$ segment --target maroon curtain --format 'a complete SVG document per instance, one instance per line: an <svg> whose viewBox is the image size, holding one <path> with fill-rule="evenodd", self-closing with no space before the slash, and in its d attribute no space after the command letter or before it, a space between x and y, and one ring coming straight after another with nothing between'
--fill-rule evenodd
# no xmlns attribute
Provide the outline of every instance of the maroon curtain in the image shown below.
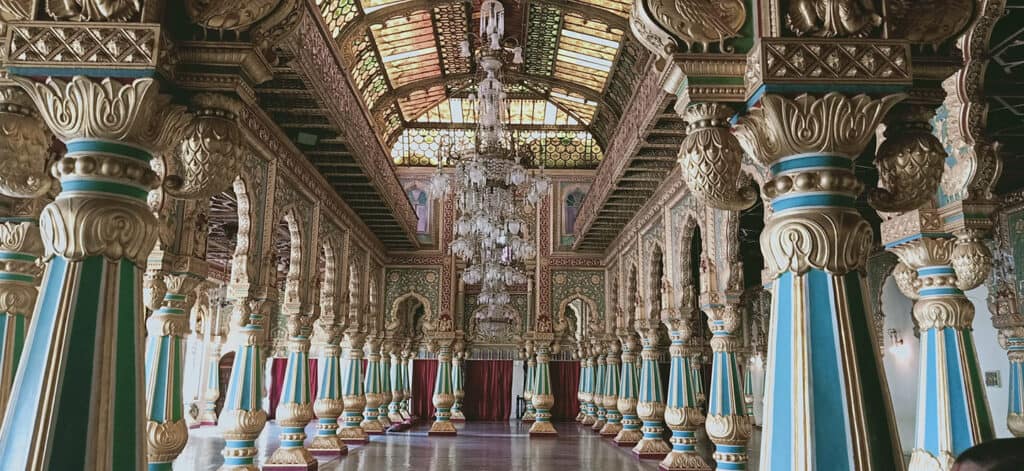
<svg viewBox="0 0 1024 471"><path fill-rule="evenodd" d="M463 412L468 420L493 421L507 421L511 415L513 360L471 360L464 363L465 381L463 407Z"/></svg>
<svg viewBox="0 0 1024 471"><path fill-rule="evenodd" d="M437 375L438 363L436 359L415 359L413 362L413 386L411 410L412 415L421 418L428 419L434 416L434 408L432 401L435 380Z"/></svg>
<svg viewBox="0 0 1024 471"><path fill-rule="evenodd" d="M269 399L269 410L267 411L268 419L276 419L276 408L279 402L283 389L283 385L287 363L287 358L274 358L270 370L271 382L270 389L268 393ZM309 359L309 365L310 371L309 375L311 400L315 400L318 382L317 359Z"/></svg>
<svg viewBox="0 0 1024 471"><path fill-rule="evenodd" d="M579 410L579 406L577 396L579 383L580 367L579 361L551 361L549 365L552 391L555 399L554 405L551 411L552 420L574 420Z"/></svg>

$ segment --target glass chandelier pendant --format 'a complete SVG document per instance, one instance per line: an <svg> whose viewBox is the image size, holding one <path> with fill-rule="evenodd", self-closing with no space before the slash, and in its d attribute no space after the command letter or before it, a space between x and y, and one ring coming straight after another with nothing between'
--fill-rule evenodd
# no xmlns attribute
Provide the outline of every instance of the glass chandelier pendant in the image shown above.
<svg viewBox="0 0 1024 471"><path fill-rule="evenodd" d="M522 49L512 40L504 39L504 7L499 0L486 0L481 4L480 35L475 55L480 71L476 94L469 97L477 111L477 129L472 143L444 146L435 172L430 181L430 193L435 198L454 196L457 216L453 224L454 239L449 244L449 252L467 264L461 278L468 285L480 285L478 303L489 308L480 311L478 318L508 322L512 320L507 307L511 300L508 287L527 283L526 262L536 257L536 247L526 221L535 215L535 207L550 190L550 180L543 173L543 166L539 167L539 174L532 176L525 163L533 162L532 156L523 150L526 146L517 146L514 138L507 127L508 115L507 93L502 78L502 69L506 62L523 64ZM463 55L472 56L470 41L464 41L460 48ZM450 173L443 168L446 162L452 166Z"/></svg>

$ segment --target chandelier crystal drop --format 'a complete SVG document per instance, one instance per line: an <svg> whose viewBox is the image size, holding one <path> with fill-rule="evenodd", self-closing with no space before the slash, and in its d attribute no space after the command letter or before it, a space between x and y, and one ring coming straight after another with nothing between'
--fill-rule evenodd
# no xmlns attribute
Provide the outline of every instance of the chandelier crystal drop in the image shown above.
<svg viewBox="0 0 1024 471"><path fill-rule="evenodd" d="M529 280L525 270L526 262L536 257L536 247L527 221L535 215L536 206L550 190L550 179L543 174L543 165L537 174L532 174L525 165L532 160L528 151L518 145L507 126L508 118L507 94L502 79L502 69L508 60L517 65L523 63L522 50L513 39L504 39L504 7L499 0L485 0L481 6L480 33L476 55L480 75L475 94L468 96L475 106L477 117L477 128L472 142L445 143L429 188L434 199L454 195L457 217L453 224L454 239L449 244L449 252L467 264L462 276L464 283L481 286L478 303L489 307L478 313L479 318L508 317L513 310L498 308L507 306L511 301L508 286L525 284ZM465 40L460 49L464 56L471 55L470 42ZM447 162L452 170L444 169Z"/></svg>

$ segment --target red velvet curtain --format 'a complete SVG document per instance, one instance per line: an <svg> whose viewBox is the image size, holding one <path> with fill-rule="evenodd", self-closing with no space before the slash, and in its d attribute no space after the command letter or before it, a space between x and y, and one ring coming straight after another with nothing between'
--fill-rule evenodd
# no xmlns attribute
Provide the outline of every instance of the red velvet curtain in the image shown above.
<svg viewBox="0 0 1024 471"><path fill-rule="evenodd" d="M276 419L276 408L279 402L283 389L283 385L287 363L287 358L274 358L269 374L272 380L269 392L269 402L268 419ZM309 384L311 401L315 401L318 383L318 379L317 359L309 359Z"/></svg>
<svg viewBox="0 0 1024 471"><path fill-rule="evenodd" d="M552 420L574 420L579 410L579 406L577 396L579 384L580 366L579 361L551 361L549 366L552 390L555 400L554 406L551 411Z"/></svg>
<svg viewBox="0 0 1024 471"><path fill-rule="evenodd" d="M468 420L491 421L507 421L511 415L513 360L469 360L464 363L465 381L463 407L463 412Z"/></svg>
<svg viewBox="0 0 1024 471"><path fill-rule="evenodd" d="M437 375L438 363L436 359L415 359L413 362L413 386L411 410L412 415L421 418L428 419L434 416L434 407L432 403L432 398L434 390L434 385Z"/></svg>

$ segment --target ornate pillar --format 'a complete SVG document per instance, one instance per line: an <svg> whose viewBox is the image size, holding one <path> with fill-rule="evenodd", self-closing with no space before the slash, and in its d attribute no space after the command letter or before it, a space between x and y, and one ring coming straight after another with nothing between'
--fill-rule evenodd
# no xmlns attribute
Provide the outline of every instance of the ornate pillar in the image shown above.
<svg viewBox="0 0 1024 471"><path fill-rule="evenodd" d="M318 380L317 397L313 404L313 410L317 419L317 432L309 447L310 453L317 457L332 457L347 454L347 447L338 433L339 427L338 420L345 408L342 396L343 392L341 372L341 350L339 329L335 326L327 326L323 329L325 336L325 342L320 348L321 354L318 363Z"/></svg>
<svg viewBox="0 0 1024 471"><path fill-rule="evenodd" d="M639 416L643 421L643 438L633 447L633 453L642 459L662 459L672 450L662 437L665 405L658 363L658 329L654 321L647 319L636 319L637 331L641 336L642 348L641 355L642 359L638 397L638 402L636 408Z"/></svg>
<svg viewBox="0 0 1024 471"><path fill-rule="evenodd" d="M1009 399L1007 421L1008 428L1015 437L1024 437L1024 326L1015 326L1017 327L1001 330L1000 335L1001 342L1007 350L1010 364L1009 387Z"/></svg>
<svg viewBox="0 0 1024 471"><path fill-rule="evenodd" d="M532 340L526 341L526 348L527 368L523 395L526 402L526 410L521 420L523 422L531 423L535 421L535 409L532 400L536 374L536 362Z"/></svg>
<svg viewBox="0 0 1024 471"><path fill-rule="evenodd" d="M282 470L299 469L316 470L317 462L305 445L306 434L305 429L313 417L313 409L309 387L309 360L311 325L312 318L301 314L292 314L288 320L288 353L282 395L276 410L276 422L281 427L280 446L266 462L264 470Z"/></svg>
<svg viewBox="0 0 1024 471"><path fill-rule="evenodd" d="M381 391L381 402L378 411L378 419L382 428L386 430L392 425L389 416L389 405L391 404L393 395L391 381L390 353L393 348L391 341L384 341L381 347L380 371Z"/></svg>
<svg viewBox="0 0 1024 471"><path fill-rule="evenodd" d="M736 304L727 304L723 306L706 307L709 311L708 324L712 334L711 345L713 353L712 371L706 422L705 427L709 437L716 446L714 457L720 469L746 469L748 457L746 446L751 433L751 423L744 406L745 402L737 351L742 347L742 340L734 334L741 324L742 317Z"/></svg>
<svg viewBox="0 0 1024 471"><path fill-rule="evenodd" d="M921 333L918 405L914 448L908 469L915 471L950 469L956 457L966 449L995 437L972 332L975 308L963 291L975 288L983 282L991 266L991 255L979 239L965 233L956 238L943 232L939 212L923 209L903 214L884 222L884 240L893 242L886 244L901 260L893 272L901 289L914 301L913 314Z"/></svg>
<svg viewBox="0 0 1024 471"><path fill-rule="evenodd" d="M187 257L179 257L174 263L173 272L163 275L166 291L160 306L147 320L146 359L145 363L147 394L147 456L150 471L170 470L173 461L185 447L188 437L188 428L184 418L182 397L184 366L184 336L188 328L188 315L195 300L194 290L205 277L205 262Z"/></svg>
<svg viewBox="0 0 1024 471"><path fill-rule="evenodd" d="M605 416L606 422L599 432L601 436L613 437L621 431L622 427L621 421L622 416L619 412L617 407L620 376L619 342L613 338L608 343L609 347L606 362L605 386L603 398L603 404L606 410Z"/></svg>
<svg viewBox="0 0 1024 471"><path fill-rule="evenodd" d="M359 426L369 435L377 435L382 434L384 430L379 420L379 408L382 403L382 389L380 368L381 358L379 347L381 342L371 334L366 343L369 354L367 360L367 369L364 380L365 406L363 412L363 419Z"/></svg>
<svg viewBox="0 0 1024 471"><path fill-rule="evenodd" d="M706 411L707 401L707 396L704 390L703 379L703 367L704 363L702 349L699 345L694 345L687 348L685 355L691 359L690 364L690 369L689 373L692 377L691 384L692 382L695 391L697 408Z"/></svg>
<svg viewBox="0 0 1024 471"><path fill-rule="evenodd" d="M805 470L819 468L862 471L902 469L902 461L885 378L864 303L864 281L860 274L873 243L871 225L863 218L854 204L863 187L854 172L854 159L861 154L886 112L904 96L897 95L876 99L863 95L848 97L835 92L819 97L803 95L793 99L767 92L739 121L735 133L751 155L771 171L762 191L771 203L761 241L767 272L772 284L771 345L768 358L764 431L759 469Z"/></svg>
<svg viewBox="0 0 1024 471"><path fill-rule="evenodd" d="M451 416L451 408L455 401L452 380L452 369L451 365L452 357L451 348L453 340L449 338L438 339L438 353L437 357L438 365L432 400L435 410L435 419L427 435L432 436L453 436L458 433L450 420Z"/></svg>
<svg viewBox="0 0 1024 471"><path fill-rule="evenodd" d="M741 370L743 377L743 391L746 415L751 418L751 422L753 425L754 409L754 397L753 376L751 371L749 358L743 358Z"/></svg>
<svg viewBox="0 0 1024 471"><path fill-rule="evenodd" d="M578 346L577 353L580 365L577 395L579 410L575 420L581 424L586 417L586 406L584 394L587 371L586 363L587 359L586 354L586 347L582 343Z"/></svg>
<svg viewBox="0 0 1024 471"><path fill-rule="evenodd" d="M596 409L595 420L592 426L592 430L596 432L600 431L606 423L606 410L604 406L604 392L607 354L599 341L596 347L600 353L596 356L596 366L594 378L594 386L592 398L593 409Z"/></svg>
<svg viewBox="0 0 1024 471"><path fill-rule="evenodd" d="M452 408L451 420L456 421L464 422L466 419L461 409L464 396L464 377L463 360L465 357L465 352L460 347L456 347L456 350L452 358L452 379L454 395L454 402ZM457 343L461 344L461 341Z"/></svg>
<svg viewBox="0 0 1024 471"><path fill-rule="evenodd" d="M557 436L557 430L552 426L550 410L555 400L551 386L549 363L549 343L552 339L540 339L537 347L536 366L533 389L532 402L535 409L535 420L529 431L530 437L547 436ZM544 336L549 334L534 334Z"/></svg>
<svg viewBox="0 0 1024 471"><path fill-rule="evenodd" d="M219 374L222 343L219 336L216 338L212 338L205 344L204 372L206 376L205 382L205 387L202 391L202 402L199 420L201 426L217 425L216 402L220 397Z"/></svg>
<svg viewBox="0 0 1024 471"><path fill-rule="evenodd" d="M51 131L66 144L67 154L53 166L53 175L61 180L62 192L40 215L40 227L49 264L44 275L33 327L28 331L20 367L24 369L13 386L0 435L0 469L108 469L117 466L141 468L145 462L143 364L142 302L142 268L157 239L157 223L147 204L147 194L159 181L149 162L176 141L188 118L181 107L171 105L169 96L159 94L157 81L148 78L120 81L94 79L78 76L68 82L50 77L44 84L16 77L32 99Z"/></svg>
<svg viewBox="0 0 1024 471"><path fill-rule="evenodd" d="M363 347L366 335L356 330L350 330L345 335L348 346L346 361L346 366L343 371L343 379L342 394L344 406L343 418L344 422L338 434L346 444L366 444L370 439L361 426L363 419L362 411L366 404L366 398L363 391L363 380L362 367Z"/></svg>
<svg viewBox="0 0 1024 471"><path fill-rule="evenodd" d="M405 395L405 386L404 381L405 377L404 370L404 362L402 359L400 351L393 349L389 354L389 358L391 366L389 372L392 396L391 401L388 406L388 416L392 423L402 423L406 418L401 414L401 410Z"/></svg>
<svg viewBox="0 0 1024 471"><path fill-rule="evenodd" d="M402 408L401 412L406 423L410 422L412 418L411 411L411 403L413 396L413 385L414 359L416 355L415 351L411 349L411 343L403 352L404 357L403 366L403 373L405 377L404 386Z"/></svg>
<svg viewBox="0 0 1024 471"><path fill-rule="evenodd" d="M670 352L671 359L668 395L665 412L665 422L672 431L671 443L673 448L660 463L660 469L669 470L701 470L710 468L696 449L697 438L695 433L704 424L705 419L698 405L697 396L698 385L694 383L691 358L688 354L686 346L690 339L691 332L689 319L682 319L675 310L675 316L668 317L665 321L671 339ZM729 466L722 469L734 469ZM694 312L690 315L699 315Z"/></svg>
<svg viewBox="0 0 1024 471"><path fill-rule="evenodd" d="M582 386L583 390L582 396L584 412L584 417L581 423L587 426L591 426L597 421L596 408L593 403L594 377L595 364L594 357L590 353L591 351L588 347L587 351L588 353L584 361Z"/></svg>
<svg viewBox="0 0 1024 471"><path fill-rule="evenodd" d="M616 332L622 346L622 367L618 393L617 408L622 417L621 422L622 427L613 440L618 446L635 446L643 436L640 428L641 422L637 414L639 378L636 366L636 352L638 345L638 341L632 329L620 326Z"/></svg>
<svg viewBox="0 0 1024 471"><path fill-rule="evenodd" d="M226 389L224 405L217 422L227 443L223 452L226 461L220 470L245 471L258 471L255 461L258 450L254 444L266 424L267 414L262 408L264 371L263 350L265 335L263 326L265 321L264 310L275 303L271 300L259 300L237 299L235 304L229 341L237 347L229 381Z"/></svg>
<svg viewBox="0 0 1024 471"><path fill-rule="evenodd" d="M18 200L11 203L24 209L35 207L26 213L16 210L0 218L0 413L5 408L24 347L30 319L37 298L39 281L43 272L38 263L43 253L43 245L39 229L38 214L42 201Z"/></svg>

